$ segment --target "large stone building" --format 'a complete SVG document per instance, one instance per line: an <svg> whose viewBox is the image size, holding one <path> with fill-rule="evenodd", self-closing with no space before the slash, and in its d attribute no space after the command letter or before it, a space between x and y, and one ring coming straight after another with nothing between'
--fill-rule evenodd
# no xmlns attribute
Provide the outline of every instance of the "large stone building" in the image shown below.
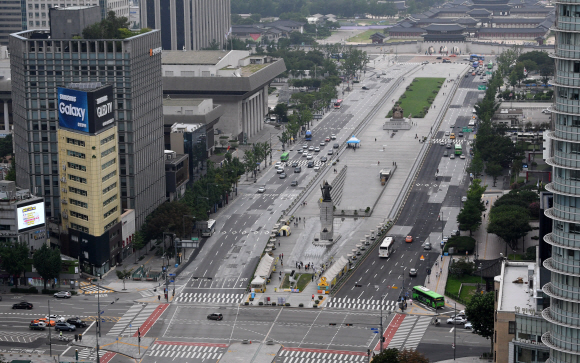
<svg viewBox="0 0 580 363"><path fill-rule="evenodd" d="M178 0L141 0L140 7L141 27L147 27L153 29L161 29L162 44L163 50L199 50L210 47L214 42L221 50L226 40L226 36L231 28L231 9L230 0L192 0L188 1Z"/></svg>
<svg viewBox="0 0 580 363"><path fill-rule="evenodd" d="M542 289L550 299L550 306L542 311L542 315L550 323L548 332L542 335L542 342L550 348L550 363L576 363L580 362L580 291L580 203L575 203L580 201L580 139L579 135L580 119L580 85L577 80L580 76L580 43L576 41L580 34L580 26L575 15L576 2L556 0L555 5L557 17L555 27L555 51L552 55L555 61L554 92L555 100L552 109L552 119L553 131L547 134L551 141L551 155L546 161L553 169L553 181L546 185L546 189L553 193L553 206L545 210L544 214L552 220L552 231L544 236L544 241L552 246L551 256L542 263L551 273L550 282L545 284Z"/></svg>
<svg viewBox="0 0 580 363"><path fill-rule="evenodd" d="M118 153L121 209L135 209L136 225L139 229L148 214L165 201L165 180L163 146L162 94L160 32L156 30L124 39L96 40L60 38L58 34L69 31L82 33L82 29L71 29L72 20L91 8L88 7L50 9L52 12L64 12L70 16L50 17L64 21L60 23L53 21L50 30L23 31L10 36L15 151L17 184L45 197L46 214L48 218L61 219L60 203L62 187L59 181L60 169L58 154L57 126L58 108L57 87L73 82L101 82L113 85L114 93L114 117L118 130Z"/></svg>
<svg viewBox="0 0 580 363"><path fill-rule="evenodd" d="M21 0L3 0L0 6L0 13L2 14L0 17L0 46L4 45L4 46L8 45L9 41L9 34L20 31L24 28L22 28L23 18L22 20Z"/></svg>
<svg viewBox="0 0 580 363"><path fill-rule="evenodd" d="M163 93L172 99L187 98L211 98L215 104L221 105L224 110L219 122L213 127L217 136L226 136L244 143L263 128L265 118L268 113L268 87L271 81L286 70L283 59L275 59L266 55L250 55L248 51L173 51L163 53ZM212 141L207 145L214 145Z"/></svg>

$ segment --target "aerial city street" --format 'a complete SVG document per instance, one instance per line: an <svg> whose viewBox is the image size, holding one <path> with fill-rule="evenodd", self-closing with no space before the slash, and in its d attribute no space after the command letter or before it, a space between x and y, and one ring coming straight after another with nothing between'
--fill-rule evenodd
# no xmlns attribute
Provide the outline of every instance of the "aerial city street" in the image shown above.
<svg viewBox="0 0 580 363"><path fill-rule="evenodd" d="M578 362L579 246L575 221L578 142L580 52L568 33L577 33L568 4L506 1L386 2L347 0L303 0L290 5L281 0L197 0L63 1L7 1L7 19L0 19L0 153L0 361L138 363L254 362L304 363L357 362Z"/></svg>

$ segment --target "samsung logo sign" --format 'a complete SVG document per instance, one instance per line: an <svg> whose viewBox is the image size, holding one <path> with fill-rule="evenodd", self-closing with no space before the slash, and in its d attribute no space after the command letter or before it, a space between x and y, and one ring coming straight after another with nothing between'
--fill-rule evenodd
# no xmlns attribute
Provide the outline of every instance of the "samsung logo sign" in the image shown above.
<svg viewBox="0 0 580 363"><path fill-rule="evenodd" d="M106 95L102 97L101 97L96 100L96 104L100 104L104 102L108 101L108 96Z"/></svg>
<svg viewBox="0 0 580 363"><path fill-rule="evenodd" d="M85 114L86 110L84 108L78 107L60 102L59 105L59 110L61 114L77 117L80 117L83 122L85 118ZM61 101L64 97L64 95L61 95Z"/></svg>
<svg viewBox="0 0 580 363"><path fill-rule="evenodd" d="M60 96L61 101L62 100L74 102L76 102L76 98L77 97L68 95L62 94Z"/></svg>

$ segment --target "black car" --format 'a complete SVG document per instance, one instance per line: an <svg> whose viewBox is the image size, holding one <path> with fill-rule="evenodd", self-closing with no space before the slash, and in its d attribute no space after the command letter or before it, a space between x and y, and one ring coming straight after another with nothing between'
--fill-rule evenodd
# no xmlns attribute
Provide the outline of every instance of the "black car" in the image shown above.
<svg viewBox="0 0 580 363"><path fill-rule="evenodd" d="M209 315L208 314L207 319L212 320L217 320L219 321L223 319L223 315L220 313L213 313Z"/></svg>
<svg viewBox="0 0 580 363"><path fill-rule="evenodd" d="M336 149L340 148L339 147L339 145L340 144L337 143L333 144L333 148Z"/></svg>
<svg viewBox="0 0 580 363"><path fill-rule="evenodd" d="M13 304L12 309L25 309L30 310L33 308L33 304L26 302L19 302L21 303Z"/></svg>
<svg viewBox="0 0 580 363"><path fill-rule="evenodd" d="M327 157L324 156L320 158L321 163L322 162L326 162L327 161Z"/></svg>
<svg viewBox="0 0 580 363"><path fill-rule="evenodd" d="M301 171L301 167L297 166L296 168L295 166L294 173L300 173Z"/></svg>
<svg viewBox="0 0 580 363"><path fill-rule="evenodd" d="M70 318L66 321L66 323L73 325L78 328L83 328L87 326L86 322L83 321L79 318Z"/></svg>
<svg viewBox="0 0 580 363"><path fill-rule="evenodd" d="M299 181L295 180L291 182L291 186L298 186L298 182Z"/></svg>
<svg viewBox="0 0 580 363"><path fill-rule="evenodd" d="M362 89L364 90L368 90L370 89L366 86L362 86Z"/></svg>
<svg viewBox="0 0 580 363"><path fill-rule="evenodd" d="M314 160L313 162L312 160L308 162L307 167L309 168L313 168L314 166Z"/></svg>
<svg viewBox="0 0 580 363"><path fill-rule="evenodd" d="M58 322L60 323L56 323L54 327L56 329L54 330L60 331L64 330L65 331L69 331L71 332L76 330L76 328L74 325L64 322Z"/></svg>
<svg viewBox="0 0 580 363"><path fill-rule="evenodd" d="M299 166L299 163L296 161L294 161L291 166L295 168Z"/></svg>

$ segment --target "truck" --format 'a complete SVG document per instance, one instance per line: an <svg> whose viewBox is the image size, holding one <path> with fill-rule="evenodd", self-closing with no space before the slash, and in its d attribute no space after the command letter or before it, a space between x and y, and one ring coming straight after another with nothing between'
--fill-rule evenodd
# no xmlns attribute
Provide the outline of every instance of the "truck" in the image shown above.
<svg viewBox="0 0 580 363"><path fill-rule="evenodd" d="M379 173L379 178L381 182L381 185L385 185L391 176L392 174L392 170L390 169L382 169Z"/></svg>

